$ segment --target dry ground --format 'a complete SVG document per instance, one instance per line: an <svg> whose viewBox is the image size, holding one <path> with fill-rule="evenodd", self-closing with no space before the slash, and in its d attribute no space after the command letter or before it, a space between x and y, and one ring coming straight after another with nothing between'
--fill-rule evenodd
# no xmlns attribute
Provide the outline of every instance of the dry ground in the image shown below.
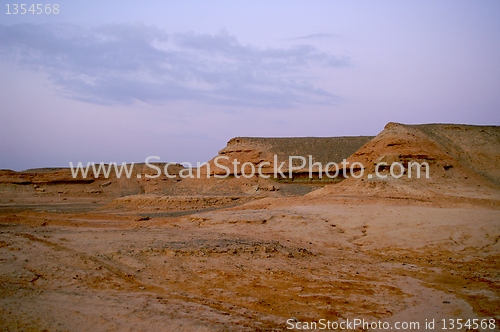
<svg viewBox="0 0 500 332"><path fill-rule="evenodd" d="M383 322L440 320L447 318L495 318L497 325L500 317L500 213L497 205L455 203L446 207L436 203L384 198L355 197L347 195L327 198L307 197L263 198L229 207L219 207L192 214L193 208L182 210L175 204L177 215L163 215L151 204L140 203L127 209L123 205L73 201L65 205L53 201L41 206L4 203L0 217L0 324L5 331L141 330L146 331L225 331L286 330L286 319L293 317L304 323L324 318L333 321L358 318ZM198 204L193 198L185 198L192 204ZM150 200L165 198L150 196Z"/></svg>

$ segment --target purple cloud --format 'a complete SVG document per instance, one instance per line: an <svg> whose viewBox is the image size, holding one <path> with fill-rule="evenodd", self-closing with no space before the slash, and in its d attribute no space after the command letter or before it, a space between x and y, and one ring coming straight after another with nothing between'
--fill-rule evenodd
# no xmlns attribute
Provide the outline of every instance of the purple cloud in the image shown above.
<svg viewBox="0 0 500 332"><path fill-rule="evenodd" d="M343 67L349 65L349 59L324 53L309 45L296 46L285 48L260 48L249 45L242 45L235 37L224 31L214 35L190 33L168 34L154 26L134 24L115 24L89 28L69 24L55 25L18 24L9 26L0 26L0 42L4 45L0 54L26 67L46 72L54 83L70 98L98 104L130 104L137 100L149 103L160 103L177 100L199 101L214 104L274 108L294 107L302 103L317 104L335 103L339 98L332 93L312 84L306 74L308 69L315 67Z"/></svg>

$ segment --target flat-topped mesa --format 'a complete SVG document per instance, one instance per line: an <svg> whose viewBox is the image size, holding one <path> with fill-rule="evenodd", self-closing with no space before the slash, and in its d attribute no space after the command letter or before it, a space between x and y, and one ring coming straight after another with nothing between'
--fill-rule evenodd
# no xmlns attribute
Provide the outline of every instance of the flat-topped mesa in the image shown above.
<svg viewBox="0 0 500 332"><path fill-rule="evenodd" d="M324 166L332 162L339 163L350 156L362 146L373 138L372 136L350 136L346 137L329 137L271 138L237 137L229 140L226 147L219 151L218 155L208 162L211 175L234 175L247 174L253 170L260 169L261 174L269 175L273 177L277 168L284 173L291 171L296 176L309 172L309 165L314 164L312 171L317 172L319 163ZM279 167L283 162L283 167Z"/></svg>
<svg viewBox="0 0 500 332"><path fill-rule="evenodd" d="M91 183L95 181L107 181L111 179L127 178L127 171L119 171L124 164L118 164L116 168L111 164L96 164L92 168L90 163L79 166L75 165L74 169L58 167L50 168L39 168L29 169L18 172L10 170L0 170L0 183L29 184L74 184ZM185 167L181 164L160 162L158 163L149 163L149 165L142 163L133 163L125 164L126 169L130 171L130 178L135 179L144 177L146 174L150 176L156 176L158 168L163 172L167 169L169 174L176 175ZM118 169L119 176L115 171Z"/></svg>

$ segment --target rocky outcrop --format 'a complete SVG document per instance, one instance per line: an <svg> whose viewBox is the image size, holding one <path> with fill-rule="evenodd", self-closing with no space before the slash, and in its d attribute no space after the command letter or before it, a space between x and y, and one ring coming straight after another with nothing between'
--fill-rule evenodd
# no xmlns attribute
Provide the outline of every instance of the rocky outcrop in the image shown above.
<svg viewBox="0 0 500 332"><path fill-rule="evenodd" d="M229 140L226 147L219 151L218 155L208 162L209 166L210 174L227 174L227 168L231 174L242 174L241 165L249 163L257 167L262 164L262 174L273 174L275 170L275 166L279 166L283 162L282 172L287 172L292 168L295 173L303 172L309 169L309 163L320 163L324 166L330 162L339 162L348 157L366 143L374 137L369 136L351 136L347 137L314 137L292 138L263 138L237 137ZM300 157L304 157L307 163L303 167L303 163ZM235 167L235 161L239 166Z"/></svg>

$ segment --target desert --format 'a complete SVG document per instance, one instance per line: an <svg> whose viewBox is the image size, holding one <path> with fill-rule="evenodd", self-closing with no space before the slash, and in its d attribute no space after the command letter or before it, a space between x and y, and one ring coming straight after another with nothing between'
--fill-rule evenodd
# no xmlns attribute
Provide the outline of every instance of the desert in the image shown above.
<svg viewBox="0 0 500 332"><path fill-rule="evenodd" d="M224 156L228 165L233 159L256 166L266 161L268 177L243 177L234 172L225 178L214 177L222 170L211 160L210 174L194 178L152 177L152 169L137 163L131 177L73 176L69 168L0 171L0 325L4 331L248 331L333 330L431 330L491 331L500 330L500 126L445 124L408 125L389 122L378 135L322 138L234 138L213 157ZM273 177L274 155L284 161L290 156L313 156L315 162L357 162L365 166L364 175L332 178L310 177L304 169L291 167L292 178ZM410 162L425 163L429 178L407 177ZM402 164L403 171L392 177L387 167L379 170L385 177L372 177L381 162ZM168 167L170 174L179 174L185 166L171 163Z"/></svg>

